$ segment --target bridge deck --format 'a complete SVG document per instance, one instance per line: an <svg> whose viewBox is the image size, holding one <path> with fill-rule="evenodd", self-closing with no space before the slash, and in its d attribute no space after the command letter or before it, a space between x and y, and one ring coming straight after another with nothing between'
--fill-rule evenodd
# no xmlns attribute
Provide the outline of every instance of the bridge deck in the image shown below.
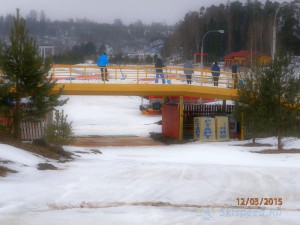
<svg viewBox="0 0 300 225"><path fill-rule="evenodd" d="M202 86L196 86L184 84L174 84L170 85L152 84L96 84L78 83L66 84L58 83L52 91L58 91L58 89L64 86L64 95L104 95L127 96L148 96L152 95L167 96L186 96L199 97L220 99L227 100L232 100L236 96L237 92L233 89L212 87Z"/></svg>
<svg viewBox="0 0 300 225"><path fill-rule="evenodd" d="M188 85L186 82L186 77L184 74L184 68L180 67L165 67L163 72L167 84L162 85L162 79L158 79L158 84L155 84L156 73L154 66L111 66L107 67L109 75L109 82L103 81L101 80L99 67L95 66L81 65L54 65L51 71L53 79L57 80L57 84L53 91L57 91L60 87L64 86L64 95L112 95L135 96L148 96L152 95L169 96L186 96L210 98L228 100L232 100L237 94L236 90L232 88L233 84L232 74L230 72L222 71L220 72L219 87L214 87L210 70L193 69L192 85Z"/></svg>

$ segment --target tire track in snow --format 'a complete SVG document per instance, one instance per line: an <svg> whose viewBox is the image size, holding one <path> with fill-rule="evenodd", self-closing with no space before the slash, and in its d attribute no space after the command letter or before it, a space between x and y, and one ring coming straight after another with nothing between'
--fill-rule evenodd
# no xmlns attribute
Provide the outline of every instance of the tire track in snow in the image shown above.
<svg viewBox="0 0 300 225"><path fill-rule="evenodd" d="M80 209L79 208L87 209L108 208L117 207L132 206L155 207L162 207L185 208L218 208L241 209L247 209L251 210L255 209L260 210L268 210L273 209L273 210L296 211L300 211L300 208L289 209L283 208L277 208L279 207L274 208L258 206L238 206L223 204L225 205L211 205L189 204L181 203L159 202L110 202L106 203L98 202L85 202L85 201L78 204L65 204L51 203L47 204L48 208L55 210Z"/></svg>

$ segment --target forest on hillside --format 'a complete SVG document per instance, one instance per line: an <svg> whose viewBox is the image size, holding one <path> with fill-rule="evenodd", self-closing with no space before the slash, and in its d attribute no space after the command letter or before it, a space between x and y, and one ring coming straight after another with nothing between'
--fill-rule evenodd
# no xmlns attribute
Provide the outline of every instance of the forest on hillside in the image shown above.
<svg viewBox="0 0 300 225"><path fill-rule="evenodd" d="M86 53L79 50L83 50L87 47L93 46L95 48L93 52L96 54L100 53L102 46L108 46L113 49L113 54L124 53L129 53L139 51L150 45L151 40L157 38L166 38L169 32L173 29L174 26L169 26L159 23L153 23L149 25L144 24L140 21L137 21L128 25L123 24L122 20L116 18L112 24L104 23L100 23L86 19L71 19L63 21L53 20L48 19L44 11L38 12L32 9L29 14L25 16L26 24L30 36L31 36L36 40L38 45L51 45L55 46L55 54L64 54L71 51L84 54ZM0 40L4 42L9 42L9 37L13 23L14 15L9 14L5 16L0 16Z"/></svg>
<svg viewBox="0 0 300 225"><path fill-rule="evenodd" d="M164 46L161 50L161 54L164 58L173 59L182 59L192 55L196 52L200 52L203 37L209 30L225 30L224 34L215 33L207 35L204 44L204 51L209 53L209 61L221 59L225 55L233 51L246 50L252 50L271 55L272 33L276 11L277 43L277 49L282 50L291 55L300 55L300 10L292 3L285 3L273 2L268 0L264 2L248 0L245 4L238 1L227 2L219 5L212 5L206 8L201 6L201 1L198 8L186 13L185 17L172 26L159 23L155 23L148 25L139 20L126 26L120 19L116 19L112 24L90 21L86 19L71 19L64 21L50 20L43 11L39 13L33 10L25 16L26 24L29 34L37 40L37 44L55 46L55 54L60 55L77 54L82 58L91 55L95 57L106 45L112 49L112 54L121 56L134 52L147 52L153 40L160 39L165 41ZM13 15L0 16L0 41L9 43L9 36L13 23Z"/></svg>
<svg viewBox="0 0 300 225"><path fill-rule="evenodd" d="M209 52L211 59L221 57L233 51L246 50L251 50L271 55L272 34L276 11L277 11L276 19L275 23L277 28L277 50L281 50L286 52L291 55L300 55L300 8L294 3L283 3L273 2L268 0L264 3L256 0L252 1L249 0L244 4L238 1L228 2L226 4L214 5L207 8L202 7L198 10L193 11L186 14L184 19L179 23L175 32L168 39L165 46L165 51L166 55L170 55L182 48L184 56L190 56L195 52L199 52L202 44L202 39L206 32L212 30L225 30L224 34L210 34L205 39L204 52Z"/></svg>

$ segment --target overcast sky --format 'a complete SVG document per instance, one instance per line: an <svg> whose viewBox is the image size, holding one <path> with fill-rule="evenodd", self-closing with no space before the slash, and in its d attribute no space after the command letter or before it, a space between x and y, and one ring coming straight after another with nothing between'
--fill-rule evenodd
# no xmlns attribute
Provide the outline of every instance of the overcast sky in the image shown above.
<svg viewBox="0 0 300 225"><path fill-rule="evenodd" d="M182 20L188 11L197 11L202 6L207 7L213 4L218 5L222 3L226 4L227 0L0 0L1 4L0 9L0 15L15 14L16 8L20 8L21 16L25 17L32 10L39 12L43 10L48 18L52 20L63 20L72 18L74 19L78 18L82 19L84 18L101 23L111 23L116 19L121 19L123 23L127 24L141 20L144 24L149 24L153 22L161 22L170 25L174 24L180 20ZM278 2L282 2L284 0L277 0ZM245 2L245 0L240 0L241 2Z"/></svg>

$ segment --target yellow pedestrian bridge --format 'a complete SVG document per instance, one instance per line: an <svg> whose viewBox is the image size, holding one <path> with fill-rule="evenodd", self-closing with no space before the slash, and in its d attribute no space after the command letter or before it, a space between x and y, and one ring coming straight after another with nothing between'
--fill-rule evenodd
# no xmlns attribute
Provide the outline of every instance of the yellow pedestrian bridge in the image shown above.
<svg viewBox="0 0 300 225"><path fill-rule="evenodd" d="M180 66L166 67L163 68L164 81L160 76L156 81L156 74L154 66L108 66L108 81L102 81L99 67L94 65L62 65L54 64L50 72L53 79L57 81L56 85L53 91L58 91L58 89L64 86L64 95L105 95L128 96L151 96L155 95L164 96L185 96L209 98L227 100L231 100L237 95L237 91L233 87L232 73L221 70L219 79L218 86L214 86L211 71L206 69L202 70L196 68L193 69L192 84L187 84L187 79L184 73L184 69Z"/></svg>

